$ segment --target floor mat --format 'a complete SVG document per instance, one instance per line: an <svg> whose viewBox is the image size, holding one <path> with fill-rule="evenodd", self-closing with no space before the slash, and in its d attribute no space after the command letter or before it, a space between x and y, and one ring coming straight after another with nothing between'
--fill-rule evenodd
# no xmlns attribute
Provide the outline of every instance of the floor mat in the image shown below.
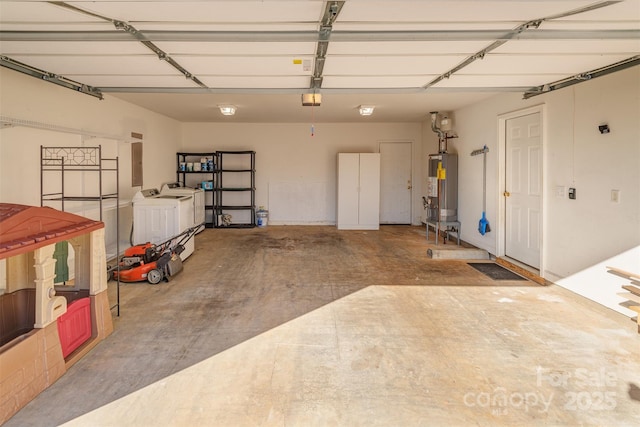
<svg viewBox="0 0 640 427"><path fill-rule="evenodd" d="M527 280L527 279L497 264L493 263L468 263L468 265L474 268L494 280Z"/></svg>

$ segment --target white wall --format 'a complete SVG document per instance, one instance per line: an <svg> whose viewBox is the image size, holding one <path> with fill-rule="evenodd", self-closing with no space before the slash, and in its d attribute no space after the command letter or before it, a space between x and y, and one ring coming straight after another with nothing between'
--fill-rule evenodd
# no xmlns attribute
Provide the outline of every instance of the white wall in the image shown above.
<svg viewBox="0 0 640 427"><path fill-rule="evenodd" d="M175 154L180 138L180 123L173 120L107 95L101 100L4 68L0 68L0 115L9 117L105 134L129 136L133 132L142 133L144 143L143 178L145 187L154 187L175 178ZM84 139L77 135L24 127L11 127L0 130L0 202L40 206L40 146L102 146L103 157L120 157L120 188L121 200L128 201L139 188L131 186L130 144L107 139ZM121 239L127 241L131 222L129 209L125 209L121 225ZM115 238L111 239L109 229L115 226L106 217L107 239L115 244ZM90 175L85 173L86 195L90 195ZM48 182L58 179L49 174ZM113 185L111 181L105 183L106 188ZM85 204L87 210L93 207Z"/></svg>
<svg viewBox="0 0 640 427"><path fill-rule="evenodd" d="M413 169L414 183L421 182L422 131L420 123L348 124L315 124L315 135L311 137L310 124L238 124L184 123L181 150L187 152L226 150L252 150L256 152L256 204L270 210L269 224L336 224L336 178L337 152L379 152L379 142L384 141L413 141L414 159ZM414 185L412 216L414 224L419 224L422 207L420 185ZM296 196L287 199L285 192Z"/></svg>
<svg viewBox="0 0 640 427"><path fill-rule="evenodd" d="M544 206L543 277L561 284L599 302L611 301L614 292L620 292L619 283L592 283L582 280L572 281L571 276L589 269L606 259L613 265L629 271L640 272L640 256L630 256L628 251L640 246L640 66L526 100L519 94L504 94L454 112L454 126L460 138L449 142L450 151L460 153L459 198L462 239L496 254L497 248L498 206L503 189L498 188L498 115L542 104L547 111L543 125L546 136L544 143ZM483 236L478 233L477 226L482 208L482 157L470 157L471 151L486 144L490 150L487 159L488 176L487 215L493 231ZM556 196L557 186L576 187L577 200ZM610 202L610 192L613 188L621 191L620 203ZM598 125L608 122L612 133L605 135L599 134Z"/></svg>

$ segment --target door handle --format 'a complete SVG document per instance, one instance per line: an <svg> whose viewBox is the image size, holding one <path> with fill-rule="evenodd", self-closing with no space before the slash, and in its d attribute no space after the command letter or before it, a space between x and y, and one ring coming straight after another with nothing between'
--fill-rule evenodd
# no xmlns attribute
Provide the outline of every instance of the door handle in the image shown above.
<svg viewBox="0 0 640 427"><path fill-rule="evenodd" d="M506 191L504 191L503 196L508 197L510 197L510 192Z"/></svg>

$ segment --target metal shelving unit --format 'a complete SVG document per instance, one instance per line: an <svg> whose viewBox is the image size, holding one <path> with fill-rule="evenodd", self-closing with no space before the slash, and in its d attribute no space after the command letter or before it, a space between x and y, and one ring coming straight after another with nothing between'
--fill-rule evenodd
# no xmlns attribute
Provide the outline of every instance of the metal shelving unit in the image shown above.
<svg viewBox="0 0 640 427"><path fill-rule="evenodd" d="M214 181L214 223L216 228L252 228L256 226L255 185L255 151L216 151L216 177Z"/></svg>
<svg viewBox="0 0 640 427"><path fill-rule="evenodd" d="M177 162L176 182L183 187L202 188L205 192L205 226L208 228L213 228L215 219L214 206L214 189L216 162L216 152L176 152ZM180 165L189 163L200 164L200 170L191 170L183 169ZM207 163L207 170L202 170L201 158L212 158L212 164Z"/></svg>
<svg viewBox="0 0 640 427"><path fill-rule="evenodd" d="M103 158L101 146L93 147L49 147L41 146L40 190L41 196L41 206L49 206L57 208L62 211L68 211L69 204L84 202L93 202L98 204L99 220L103 222L104 202L108 200L115 200L116 230L116 260L120 253L119 242L119 229L120 225L119 210L119 171L118 157L112 158ZM111 309L116 308L118 317L120 313L120 281L117 279L116 292L116 304ZM111 191L105 191L105 176L111 176L111 185L115 184L115 189ZM116 269L120 264L116 262ZM88 186L94 187L89 190Z"/></svg>

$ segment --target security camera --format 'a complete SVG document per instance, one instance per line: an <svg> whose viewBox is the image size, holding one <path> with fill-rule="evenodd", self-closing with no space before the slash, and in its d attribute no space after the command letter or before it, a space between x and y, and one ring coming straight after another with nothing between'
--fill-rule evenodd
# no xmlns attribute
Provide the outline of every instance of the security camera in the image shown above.
<svg viewBox="0 0 640 427"><path fill-rule="evenodd" d="M608 125L609 124L598 125L599 132L602 134L606 134L610 133L610 129Z"/></svg>

